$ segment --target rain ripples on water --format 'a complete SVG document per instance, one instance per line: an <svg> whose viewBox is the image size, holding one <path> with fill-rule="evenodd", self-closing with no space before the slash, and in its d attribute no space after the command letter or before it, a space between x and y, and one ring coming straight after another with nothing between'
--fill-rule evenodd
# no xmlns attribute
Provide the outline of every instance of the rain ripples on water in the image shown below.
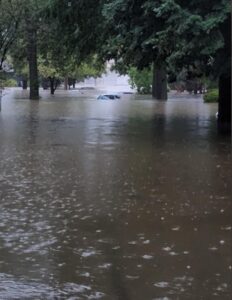
<svg viewBox="0 0 232 300"><path fill-rule="evenodd" d="M230 140L226 137L219 137L216 132L215 116L216 106L203 104L199 97L192 98L188 96L180 98L173 96L166 102L158 102L147 98L123 96L119 101L96 101L93 95L74 97L74 93L65 95L59 90L56 98L50 98L44 91L39 102L23 99L17 90L3 97L0 122L0 299L134 299L230 299L232 270L231 161Z"/></svg>

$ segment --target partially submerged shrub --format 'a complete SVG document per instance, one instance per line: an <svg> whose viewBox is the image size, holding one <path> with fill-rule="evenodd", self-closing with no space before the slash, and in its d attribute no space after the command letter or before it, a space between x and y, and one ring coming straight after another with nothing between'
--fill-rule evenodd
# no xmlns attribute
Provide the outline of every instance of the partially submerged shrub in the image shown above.
<svg viewBox="0 0 232 300"><path fill-rule="evenodd" d="M148 69L139 70L133 67L132 66L129 70L128 74L130 78L129 81L130 84L132 88L136 88L138 93L141 94L151 94L152 78L152 74L151 69L147 68Z"/></svg>
<svg viewBox="0 0 232 300"><path fill-rule="evenodd" d="M218 89L210 89L212 90L208 90L208 91L204 96L204 102L207 103L214 103L218 102L219 93Z"/></svg>

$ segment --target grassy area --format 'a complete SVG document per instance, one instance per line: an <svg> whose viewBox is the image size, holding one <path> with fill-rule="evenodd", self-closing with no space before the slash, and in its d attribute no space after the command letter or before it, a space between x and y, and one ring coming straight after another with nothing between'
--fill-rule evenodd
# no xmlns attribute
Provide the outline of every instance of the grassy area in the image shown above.
<svg viewBox="0 0 232 300"><path fill-rule="evenodd" d="M208 91L204 96L204 102L207 103L214 103L218 102L219 93L218 89L210 89L212 90L208 90Z"/></svg>

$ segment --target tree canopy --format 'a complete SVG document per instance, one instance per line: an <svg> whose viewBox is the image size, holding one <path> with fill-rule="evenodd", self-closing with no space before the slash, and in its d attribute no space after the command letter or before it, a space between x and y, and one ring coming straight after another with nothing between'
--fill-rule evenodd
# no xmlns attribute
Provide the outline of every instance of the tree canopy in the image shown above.
<svg viewBox="0 0 232 300"><path fill-rule="evenodd" d="M220 65L220 73L217 68L217 74L220 74L228 63L227 57L224 63L220 63L223 59L222 55L217 55L224 45L223 25L230 16L230 4L228 0L201 1L197 0L186 1L182 0L164 0L148 1L140 0L136 1L130 0L113 0L104 2L103 9L103 15L105 18L106 24L104 48L102 50L106 58L114 58L119 65L124 67L128 65L133 65L141 69L149 66L153 61L157 65L162 64L164 61L169 67L178 71L184 66L193 66L202 68L213 71L213 67ZM229 27L225 30L229 33Z"/></svg>
<svg viewBox="0 0 232 300"><path fill-rule="evenodd" d="M103 3L103 15L105 19L105 44L102 50L103 55L107 58L114 58L118 66L123 70L131 65L141 69L147 67L153 63L154 67L154 76L156 80L153 85L153 95L157 96L157 89L162 86L165 79L164 69L159 70L160 66L166 66L173 73L179 74L183 67L188 70L189 76L201 76L206 73L212 74L219 79L219 122L227 123L230 129L231 119L231 83L230 79L231 75L231 4L228 0L192 0L188 1L182 0L140 0L136 1L130 0L110 0ZM159 95L165 95L161 88ZM155 68L160 71L156 72Z"/></svg>
<svg viewBox="0 0 232 300"><path fill-rule="evenodd" d="M19 6L18 8L19 1L15 0L10 1L4 0L0 0L0 71L2 68L2 66L7 54L16 38L17 31L19 24L20 20L21 10Z"/></svg>

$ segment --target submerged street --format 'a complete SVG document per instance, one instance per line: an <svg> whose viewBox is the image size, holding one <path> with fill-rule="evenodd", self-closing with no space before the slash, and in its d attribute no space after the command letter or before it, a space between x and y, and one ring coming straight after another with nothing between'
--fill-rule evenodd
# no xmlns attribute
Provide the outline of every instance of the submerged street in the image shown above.
<svg viewBox="0 0 232 300"><path fill-rule="evenodd" d="M217 135L215 115L217 104L204 104L200 96L189 96L173 94L167 102L151 100L150 96L122 95L121 99L111 101L95 100L99 92L93 90L85 91L75 90L67 92L58 90L53 98L44 90L40 101L29 101L20 89L11 89L3 98L0 117L0 299L94 299L125 300L230 299L232 291L232 250L231 151L230 138Z"/></svg>

